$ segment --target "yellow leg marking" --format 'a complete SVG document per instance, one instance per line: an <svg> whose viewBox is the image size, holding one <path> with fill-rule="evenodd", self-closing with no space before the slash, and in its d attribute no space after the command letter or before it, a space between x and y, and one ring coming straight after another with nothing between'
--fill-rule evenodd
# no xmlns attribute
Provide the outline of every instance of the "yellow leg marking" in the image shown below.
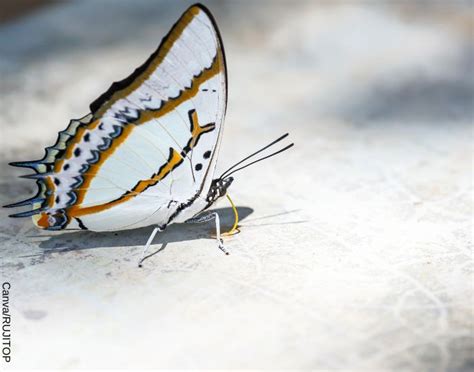
<svg viewBox="0 0 474 372"><path fill-rule="evenodd" d="M220 235L225 236L230 236L239 233L240 231L238 228L239 217L237 209L235 205L230 197L228 193L227 192L226 196L230 203L231 204L235 219L232 227L229 231L222 234Z"/></svg>

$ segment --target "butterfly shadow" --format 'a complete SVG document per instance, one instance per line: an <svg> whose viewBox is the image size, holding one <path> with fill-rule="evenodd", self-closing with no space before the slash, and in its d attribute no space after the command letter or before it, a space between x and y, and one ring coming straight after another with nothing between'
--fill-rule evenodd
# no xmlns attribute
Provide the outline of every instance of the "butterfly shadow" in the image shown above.
<svg viewBox="0 0 474 372"><path fill-rule="evenodd" d="M112 232L105 232L77 231L65 233L58 235L49 235L33 236L35 237L48 238L39 242L39 247L44 250L43 254L54 253L62 253L66 252L100 248L132 247L145 245L146 241L153 230L151 226L136 229ZM202 239L209 239L215 232L215 226L213 221L200 224L175 224L171 225L165 230L157 235L154 240L154 244L162 244L163 248L169 243ZM222 232L230 230L234 222L234 216L232 208L226 207L213 210L219 214ZM253 208L248 207L237 207L239 215L239 220L242 221L254 212Z"/></svg>

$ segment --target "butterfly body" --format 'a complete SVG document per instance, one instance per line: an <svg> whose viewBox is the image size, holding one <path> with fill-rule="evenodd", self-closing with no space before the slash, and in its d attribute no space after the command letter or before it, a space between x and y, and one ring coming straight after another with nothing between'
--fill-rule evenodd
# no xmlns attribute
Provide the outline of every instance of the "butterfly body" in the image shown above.
<svg viewBox="0 0 474 372"><path fill-rule="evenodd" d="M11 215L11 217L32 217L34 224L41 229L50 230L82 229L96 231L108 231L134 229L151 225L155 226L145 246L140 264L146 258L145 254L156 234L175 222L203 223L214 220L216 225L216 238L220 249L226 253L220 233L220 221L218 213L199 214L226 195L234 211L235 221L230 234L237 232L238 211L226 191L233 182L231 174L286 150L293 144L247 164L242 164L287 137L286 134L227 169L219 178L214 175L222 134L227 101L227 76L224 50L217 26L210 12L198 3L186 10L153 54L127 78L112 84L110 88L90 105L90 113L78 120L71 120L67 128L59 133L56 143L46 149L46 153L42 160L10 163L14 166L32 168L36 173L22 177L35 179L39 190L34 197L5 207L31 206L30 210Z"/></svg>

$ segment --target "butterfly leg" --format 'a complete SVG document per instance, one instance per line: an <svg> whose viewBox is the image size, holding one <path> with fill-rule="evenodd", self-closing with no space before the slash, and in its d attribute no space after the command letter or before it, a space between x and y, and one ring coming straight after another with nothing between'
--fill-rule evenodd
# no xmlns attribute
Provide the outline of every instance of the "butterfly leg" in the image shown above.
<svg viewBox="0 0 474 372"><path fill-rule="evenodd" d="M145 259L146 258L145 256L148 249L153 241L153 240L157 233L163 231L163 229L158 226L156 226L149 237L143 250L141 258L138 263L138 267L142 267L142 263Z"/></svg>
<svg viewBox="0 0 474 372"><path fill-rule="evenodd" d="M216 226L216 237L218 244L218 248L222 251L227 255L229 255L229 252L225 249L223 241L221 237L220 228L220 220L219 216L217 212L211 212L213 213L205 214L201 216L194 217L186 221L186 223L201 223L208 222L214 220L215 220Z"/></svg>

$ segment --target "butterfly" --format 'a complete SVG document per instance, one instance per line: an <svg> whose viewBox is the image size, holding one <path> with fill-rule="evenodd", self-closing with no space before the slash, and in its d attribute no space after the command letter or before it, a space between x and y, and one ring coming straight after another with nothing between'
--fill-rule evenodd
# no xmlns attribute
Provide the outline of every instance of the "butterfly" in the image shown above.
<svg viewBox="0 0 474 372"><path fill-rule="evenodd" d="M208 9L199 3L187 9L164 38L155 52L128 77L111 85L109 89L90 104L90 113L80 119L71 120L67 128L59 133L56 143L46 149L45 155L41 160L9 163L14 166L32 168L36 173L22 177L36 180L38 191L34 197L5 207L32 206L31 210L14 214L9 217L31 217L38 228L49 230L62 230L79 229L95 231L107 231L133 229L151 225L155 227L145 246L142 259L156 234L175 222L203 222L215 220L218 246L226 253L221 237L218 213L201 214L220 198L227 196L234 210L235 220L231 233L237 230L238 212L226 191L234 180L231 174L256 162L286 150L290 145L272 154L243 166L238 166L283 139L285 135L234 165L219 177L214 178L227 104L227 68L222 40L215 20Z"/></svg>

